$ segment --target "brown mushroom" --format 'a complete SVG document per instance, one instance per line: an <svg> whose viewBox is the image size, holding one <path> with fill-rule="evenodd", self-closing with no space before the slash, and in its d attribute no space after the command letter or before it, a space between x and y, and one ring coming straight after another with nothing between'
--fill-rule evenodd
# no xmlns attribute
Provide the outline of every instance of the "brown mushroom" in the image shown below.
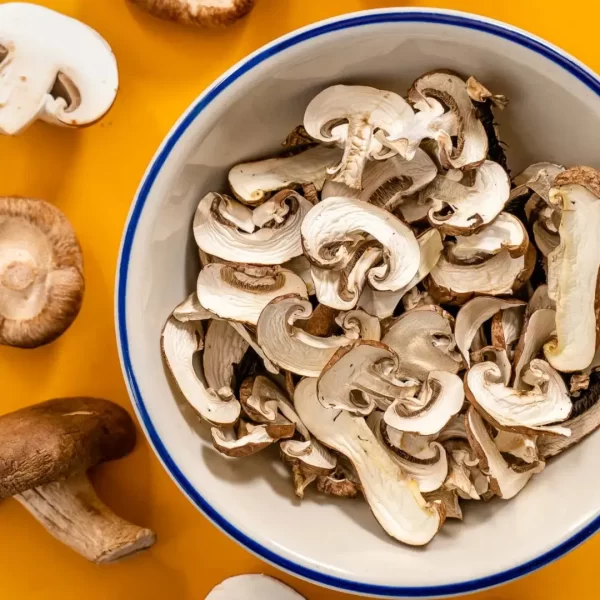
<svg viewBox="0 0 600 600"><path fill-rule="evenodd" d="M79 313L84 293L83 261L80 247L74 231L65 216L55 207L41 200L7 197L0 197L0 344L25 348L34 348L54 341L70 326Z"/></svg>
<svg viewBox="0 0 600 600"><path fill-rule="evenodd" d="M0 418L0 500L14 496L55 537L89 560L99 563L109 563L128 556L150 547L155 542L155 533L132 524L117 516L98 497L86 474L89 469L99 463L121 458L133 451L136 435L133 421L124 409L109 401L95 398L76 397L52 400L5 415Z"/></svg>

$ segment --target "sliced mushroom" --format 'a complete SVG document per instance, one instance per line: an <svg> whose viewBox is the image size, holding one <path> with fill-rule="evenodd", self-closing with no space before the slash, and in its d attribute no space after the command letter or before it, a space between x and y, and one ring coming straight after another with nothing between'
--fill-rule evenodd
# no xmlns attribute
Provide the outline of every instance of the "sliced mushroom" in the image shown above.
<svg viewBox="0 0 600 600"><path fill-rule="evenodd" d="M193 362L194 355L202 349L204 340L201 321L183 323L171 316L166 323L161 336L161 346L164 357L170 372L184 396L200 417L217 426L230 426L236 423L240 415L241 407L230 388L215 391L207 387L196 373Z"/></svg>
<svg viewBox="0 0 600 600"><path fill-rule="evenodd" d="M119 84L119 80L116 60L107 42L95 31L81 22L44 7L28 3L13 2L0 5L0 99L0 134L17 135L38 119L60 126L75 127L89 125L99 120L108 112L115 100Z"/></svg>
<svg viewBox="0 0 600 600"><path fill-rule="evenodd" d="M426 545L436 534L444 520L443 510L438 505L428 505L422 497L415 483L408 479L379 442L361 417L356 417L345 411L340 412L325 408L317 399L317 380L305 379L297 386L294 401L298 414L311 432L319 441L348 458L356 470L366 499L375 517L387 533L397 540L413 545Z"/></svg>
<svg viewBox="0 0 600 600"><path fill-rule="evenodd" d="M556 176L566 169L562 166L547 162L540 162L529 166L521 173L513 178L514 187L511 193L511 199L533 192L538 194L547 201L549 198L549 191Z"/></svg>
<svg viewBox="0 0 600 600"><path fill-rule="evenodd" d="M365 340L380 341L381 337L381 325L379 319L375 316L373 316L362 310L358 309L340 313L336 319L336 322L345 332L346 337L355 340L361 339Z"/></svg>
<svg viewBox="0 0 600 600"><path fill-rule="evenodd" d="M84 293L83 261L80 245L70 224L60 211L46 202L22 198L0 197L0 344L25 348L34 348L54 341L68 329L79 313ZM0 95L2 75L0 66ZM11 5L2 5L0 11ZM2 110L0 101L0 120Z"/></svg>
<svg viewBox="0 0 600 600"><path fill-rule="evenodd" d="M394 93L364 86L352 86L336 85L326 89L316 96L307 107L304 118L304 126L311 137L324 142L337 143L345 149L340 164L328 171L333 175L333 180L344 184L351 188L361 189L363 170L368 159L374 157L382 151L382 144L374 138L375 129L390 132L397 122L413 118L413 110L403 98Z"/></svg>
<svg viewBox="0 0 600 600"><path fill-rule="evenodd" d="M318 380L318 397L324 407L346 410L365 415L371 413L375 407L377 397L390 403L397 398L412 398L420 384L412 379L401 380L394 377L398 370L397 357L389 347L379 342L371 341L357 341L348 346L338 349L323 369Z"/></svg>
<svg viewBox="0 0 600 600"><path fill-rule="evenodd" d="M265 160L239 164L232 168L229 173L229 183L236 197L244 203L253 206L261 204L270 192L274 192L299 185L313 184L318 192L323 188L327 175L328 169L337 165L341 157L340 149L319 145L305 150L292 156L272 158Z"/></svg>
<svg viewBox="0 0 600 600"><path fill-rule="evenodd" d="M217 264L211 264L202 269L198 278L197 289L198 299L203 307L213 312L222 318L235 320L255 326L263 309L270 301L279 296L289 294L294 294L307 298L306 287L302 279L290 271L276 267L267 267L233 266Z"/></svg>
<svg viewBox="0 0 600 600"><path fill-rule="evenodd" d="M491 329L492 345L505 349L508 353L512 353L512 347L519 339L524 326L525 318L526 306L515 306L515 307L502 310L495 314L491 322Z"/></svg>
<svg viewBox="0 0 600 600"><path fill-rule="evenodd" d="M512 366L505 349L500 347L490 346L486 346L478 350L471 353L471 359L473 363L479 363L488 361L496 364L499 368L501 373L500 380L504 382L504 384L509 386L512 374Z"/></svg>
<svg viewBox="0 0 600 600"><path fill-rule="evenodd" d="M198 300L196 292L193 292L173 310L173 315L179 322L200 321L218 318L216 314L209 311L202 307Z"/></svg>
<svg viewBox="0 0 600 600"><path fill-rule="evenodd" d="M556 301L556 320L557 338L544 345L545 357L553 367L563 372L572 372L586 368L593 359L597 344L596 286L600 267L600 185L600 172L588 167L576 167L558 175L550 192L550 203L563 211L560 226L560 245L548 258L548 275L549 297Z"/></svg>
<svg viewBox="0 0 600 600"><path fill-rule="evenodd" d="M487 478L480 469L480 462L468 442L466 429L463 423L464 439L454 440L446 444L449 468L448 476L443 485L443 489L456 492L460 498L468 500L481 500L482 496L489 492L489 483ZM461 414L460 419L464 422L466 417Z"/></svg>
<svg viewBox="0 0 600 600"><path fill-rule="evenodd" d="M429 222L444 234L453 235L468 235L476 233L496 219L503 209L509 197L510 191L510 181L508 175L500 165L491 161L485 161L482 165L476 168L474 181L472 185L466 185L446 175L439 175L424 189L420 193L421 201L433 203L428 214Z"/></svg>
<svg viewBox="0 0 600 600"><path fill-rule="evenodd" d="M443 371L456 374L462 367L462 360L459 354L455 349L455 342L452 327L453 321L451 316L438 306L433 305L415 308L403 314L397 319L384 336L382 342L390 347L398 356L399 371L404 376L424 381L432 370Z"/></svg>
<svg viewBox="0 0 600 600"><path fill-rule="evenodd" d="M311 270L311 263L303 254L283 263L281 266L297 275L304 281L309 295L314 295L316 292Z"/></svg>
<svg viewBox="0 0 600 600"><path fill-rule="evenodd" d="M525 486L534 474L539 473L544 467L544 463L540 462L535 468L521 472L517 472L508 465L488 432L484 422L477 412L472 407L467 414L466 426L471 445L482 463L483 467L489 474L492 491L501 498L507 500L517 495Z"/></svg>
<svg viewBox="0 0 600 600"><path fill-rule="evenodd" d="M130 0L134 3L148 11L156 17L186 25L191 25L211 28L231 25L248 14L254 5L254 0Z"/></svg>
<svg viewBox="0 0 600 600"><path fill-rule="evenodd" d="M279 368L268 359L258 344L255 333L249 330L249 328L242 323L230 320L229 323L233 329L235 329L241 337L247 341L249 345L261 359L266 369L269 373L275 374L279 374Z"/></svg>
<svg viewBox="0 0 600 600"><path fill-rule="evenodd" d="M483 103L489 100L493 103L493 105L502 110L507 106L509 101L506 96L499 94L492 94L482 83L472 76L467 79L466 84L467 93L472 100L479 103Z"/></svg>
<svg viewBox="0 0 600 600"><path fill-rule="evenodd" d="M424 494L423 496L426 501L430 503L436 503L442 506L446 516L449 520L450 518L457 519L462 521L463 515L459 500L459 496L455 490L438 489L438 490Z"/></svg>
<svg viewBox="0 0 600 600"><path fill-rule="evenodd" d="M338 461L338 466L333 473L326 475L318 475L316 482L317 490L321 493L339 498L352 499L358 497L362 492L361 485L353 468L347 469Z"/></svg>
<svg viewBox="0 0 600 600"><path fill-rule="evenodd" d="M406 403L402 399L398 399L385 411L384 420L389 426L400 431L417 433L421 435L430 435L439 433L449 421L451 417L457 414L463 407L465 395L461 378L454 374L442 371L431 371L424 384L418 399L420 406L417 410L411 410L406 407Z"/></svg>
<svg viewBox="0 0 600 600"><path fill-rule="evenodd" d="M572 410L572 404L565 385L560 375L543 360L533 359L529 365L527 379L534 388L526 391L513 389L504 385L500 368L492 362L484 362L473 365L466 375L465 386L467 397L487 421L498 428L519 433L534 434L541 432L553 433L566 436L570 435L569 429L563 426L549 424L558 423L567 420Z"/></svg>
<svg viewBox="0 0 600 600"><path fill-rule="evenodd" d="M209 323L204 341L203 364L204 375L208 386L215 390L231 386L234 375L234 366L240 362L248 349L249 345L227 321L214 320Z"/></svg>
<svg viewBox="0 0 600 600"><path fill-rule="evenodd" d="M293 437L295 429L292 423L270 423L258 425L242 422L237 435L233 429L222 429L215 427L210 428L213 445L219 452L229 457L238 458L249 456L258 453L278 440Z"/></svg>
<svg viewBox="0 0 600 600"><path fill-rule="evenodd" d="M299 194L291 190L283 190L253 210L229 197L211 192L200 201L194 219L193 229L196 241L200 249L209 254L234 263L250 263L264 265L280 264L302 254L300 231L302 221L313 205Z"/></svg>
<svg viewBox="0 0 600 600"><path fill-rule="evenodd" d="M365 235L373 236L383 247L384 264L370 269L367 276L369 284L376 290L397 290L408 284L418 271L420 259L419 245L412 231L398 219L385 210L355 199L339 198L328 198L312 208L302 223L302 240L305 254L316 266L327 269L342 269L352 260L354 247L365 239Z"/></svg>
<svg viewBox="0 0 600 600"><path fill-rule="evenodd" d="M539 462L539 456L536 443L536 437L507 431L500 430L494 438L494 442L496 446L501 453L511 455L519 459L528 464L533 464ZM553 437L562 439L565 436L553 436Z"/></svg>

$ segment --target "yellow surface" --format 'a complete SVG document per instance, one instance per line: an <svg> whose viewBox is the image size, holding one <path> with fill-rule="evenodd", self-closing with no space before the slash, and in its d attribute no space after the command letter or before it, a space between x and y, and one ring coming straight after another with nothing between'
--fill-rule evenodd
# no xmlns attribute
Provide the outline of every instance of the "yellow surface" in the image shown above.
<svg viewBox="0 0 600 600"><path fill-rule="evenodd" d="M177 117L214 78L254 49L280 35L317 20L350 11L396 5L392 0L257 0L257 8L248 20L224 32L189 30L153 19L122 0L47 0L40 3L80 19L98 30L111 43L119 62L122 88L112 113L98 125L82 131L71 131L38 124L18 139L0 138L0 194L40 197L53 202L67 214L79 234L85 257L87 294L82 313L71 330L55 344L32 352L0 348L0 413L53 397L80 394L104 396L130 408L118 361L113 325L113 282L121 232L134 192L149 160ZM123 516L157 530L160 542L148 553L125 563L107 567L92 566L52 539L14 500L0 502L0 599L125 600L202 600L210 588L227 576L247 572L278 573L216 530L178 491L141 435L135 455L100 469L93 477L100 495ZM597 24L600 17L600 4L587 0L573 0L567 3L556 0L440 0L408 2L410 6L438 6L477 12L521 26L565 48L593 68L600 70ZM600 536L559 562L523 580L472 598L503 600L589 600L600 597L597 562L600 557ZM311 600L347 598L280 574Z"/></svg>

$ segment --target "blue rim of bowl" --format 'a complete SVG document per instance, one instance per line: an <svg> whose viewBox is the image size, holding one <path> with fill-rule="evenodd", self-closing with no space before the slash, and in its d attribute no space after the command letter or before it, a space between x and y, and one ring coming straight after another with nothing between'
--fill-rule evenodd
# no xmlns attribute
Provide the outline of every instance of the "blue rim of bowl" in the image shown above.
<svg viewBox="0 0 600 600"><path fill-rule="evenodd" d="M141 422L157 454L173 479L196 506L216 525L236 541L261 558L292 574L323 586L359 594L382 597L410 597L415 598L452 596L481 590L502 584L526 575L556 560L582 543L600 529L600 516L553 549L523 564L489 576L457 583L431 586L387 586L358 582L333 576L305 567L275 553L249 537L228 521L203 498L181 471L162 442L151 420L139 388L131 361L126 321L126 297L129 263L134 239L141 214L155 180L172 150L190 125L210 103L243 75L261 63L293 46L314 38L337 31L370 25L413 22L428 23L471 29L499 37L529 49L560 66L600 97L600 80L577 60L543 40L499 22L468 14L441 10L384 9L351 14L313 25L274 41L243 60L206 90L195 102L170 133L154 158L141 184L130 213L123 237L117 275L118 279L116 289L117 333L122 366L133 402Z"/></svg>

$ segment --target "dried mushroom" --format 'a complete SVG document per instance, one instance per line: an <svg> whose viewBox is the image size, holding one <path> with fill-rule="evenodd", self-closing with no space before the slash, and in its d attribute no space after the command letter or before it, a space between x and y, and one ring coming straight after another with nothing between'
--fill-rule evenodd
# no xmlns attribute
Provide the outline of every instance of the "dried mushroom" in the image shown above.
<svg viewBox="0 0 600 600"><path fill-rule="evenodd" d="M222 582L210 591L204 600L305 600L305 598L280 581L265 575L252 574L248 575L241 575L229 578Z"/></svg>

